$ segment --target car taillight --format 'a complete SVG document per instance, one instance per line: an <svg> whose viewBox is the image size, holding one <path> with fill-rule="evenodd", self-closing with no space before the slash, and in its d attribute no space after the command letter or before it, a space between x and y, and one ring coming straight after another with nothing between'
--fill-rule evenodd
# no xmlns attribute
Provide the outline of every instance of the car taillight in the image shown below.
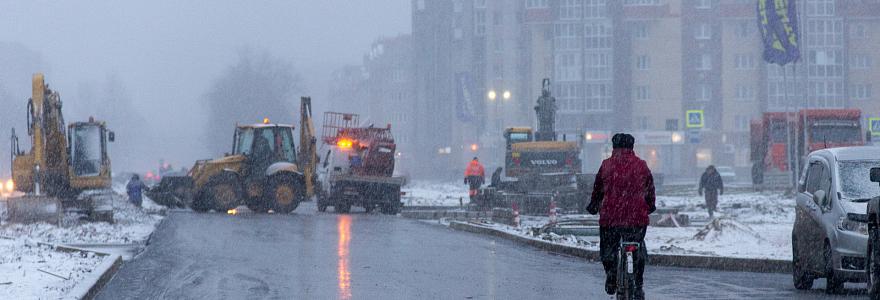
<svg viewBox="0 0 880 300"><path fill-rule="evenodd" d="M513 163L516 165L521 165L521 160L518 158L513 158Z"/></svg>
<svg viewBox="0 0 880 300"><path fill-rule="evenodd" d="M626 245L624 248L625 252L636 252L638 250L638 246L636 245Z"/></svg>
<svg viewBox="0 0 880 300"><path fill-rule="evenodd" d="M574 161L573 158L569 156L569 157L566 158L565 163L568 166L574 165L573 164Z"/></svg>

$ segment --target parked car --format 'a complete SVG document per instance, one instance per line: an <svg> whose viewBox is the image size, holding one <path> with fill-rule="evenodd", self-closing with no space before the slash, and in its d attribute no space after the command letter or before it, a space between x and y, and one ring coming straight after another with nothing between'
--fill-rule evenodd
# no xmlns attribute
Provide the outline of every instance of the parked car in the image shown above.
<svg viewBox="0 0 880 300"><path fill-rule="evenodd" d="M848 218L848 214L866 214L868 200L880 193L880 188L870 182L868 174L873 167L880 167L880 147L845 147L819 150L810 154L799 182L796 203L796 218L792 233L792 253L794 286L798 289L811 289L815 279L822 277L827 279L826 293L842 293L845 282L862 282L866 280L866 254L868 247L868 227L866 223L858 222Z"/></svg>
<svg viewBox="0 0 880 300"><path fill-rule="evenodd" d="M717 166L716 169L721 177L724 183L733 183L736 179L736 174L735 170L731 167L727 166Z"/></svg>
<svg viewBox="0 0 880 300"><path fill-rule="evenodd" d="M870 170L870 182L874 182L878 189L875 194L877 196L868 201L867 214L848 213L848 218L853 221L866 223L868 226L869 237L866 252L866 262L865 267L867 286L871 299L876 299L880 298L880 263L880 232L880 167L875 167Z"/></svg>

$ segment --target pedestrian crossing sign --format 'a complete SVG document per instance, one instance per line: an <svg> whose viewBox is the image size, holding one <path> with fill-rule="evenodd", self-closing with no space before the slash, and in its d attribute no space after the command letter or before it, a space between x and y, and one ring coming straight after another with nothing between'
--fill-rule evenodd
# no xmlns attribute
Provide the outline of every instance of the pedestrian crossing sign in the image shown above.
<svg viewBox="0 0 880 300"><path fill-rule="evenodd" d="M686 110L686 128L704 128L704 110Z"/></svg>
<svg viewBox="0 0 880 300"><path fill-rule="evenodd" d="M870 130L872 136L880 136L880 117L876 118L869 118L869 132Z"/></svg>

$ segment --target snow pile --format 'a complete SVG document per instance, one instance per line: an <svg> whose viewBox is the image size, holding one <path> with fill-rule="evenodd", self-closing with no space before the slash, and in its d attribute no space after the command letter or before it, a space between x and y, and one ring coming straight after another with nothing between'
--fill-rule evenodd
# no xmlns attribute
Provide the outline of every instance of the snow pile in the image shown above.
<svg viewBox="0 0 880 300"><path fill-rule="evenodd" d="M413 181L401 189L406 193L401 199L405 206L456 206L460 205L460 198L462 204L469 204L468 187L462 183L458 184L447 182L423 181Z"/></svg>
<svg viewBox="0 0 880 300"><path fill-rule="evenodd" d="M747 226L729 218L716 218L695 234L693 238L694 240L703 241L717 241L725 239L733 239L743 241L747 241L751 240L756 241L763 241L763 238L756 232Z"/></svg>
<svg viewBox="0 0 880 300"><path fill-rule="evenodd" d="M136 207L128 201L126 197L118 194L112 194L112 203L114 211L114 225L102 222L91 222L80 219L81 215L77 214L66 214L59 226L44 223L30 224L6 224L0 228L0 235L15 238L23 237L51 243L68 244L124 244L137 243L145 241L161 220L162 216L151 214L146 210ZM145 199L145 204L149 201Z"/></svg>
<svg viewBox="0 0 880 300"><path fill-rule="evenodd" d="M0 239L0 291L0 295L4 295L10 299L56 299L64 297L75 285L89 275L96 266L101 263L104 258L93 254L83 255L76 253L58 252L46 246L39 246L33 241L26 239Z"/></svg>

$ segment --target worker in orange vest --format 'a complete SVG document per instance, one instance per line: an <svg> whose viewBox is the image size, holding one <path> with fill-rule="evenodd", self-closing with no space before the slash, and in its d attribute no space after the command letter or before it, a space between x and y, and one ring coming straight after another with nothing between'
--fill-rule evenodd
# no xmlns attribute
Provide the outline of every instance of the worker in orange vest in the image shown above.
<svg viewBox="0 0 880 300"><path fill-rule="evenodd" d="M477 194L478 190L484 182L485 173L483 165L479 162L477 157L474 157L472 161L468 165L465 171L465 177L464 182L469 185L469 194L471 202L473 202L474 198Z"/></svg>

